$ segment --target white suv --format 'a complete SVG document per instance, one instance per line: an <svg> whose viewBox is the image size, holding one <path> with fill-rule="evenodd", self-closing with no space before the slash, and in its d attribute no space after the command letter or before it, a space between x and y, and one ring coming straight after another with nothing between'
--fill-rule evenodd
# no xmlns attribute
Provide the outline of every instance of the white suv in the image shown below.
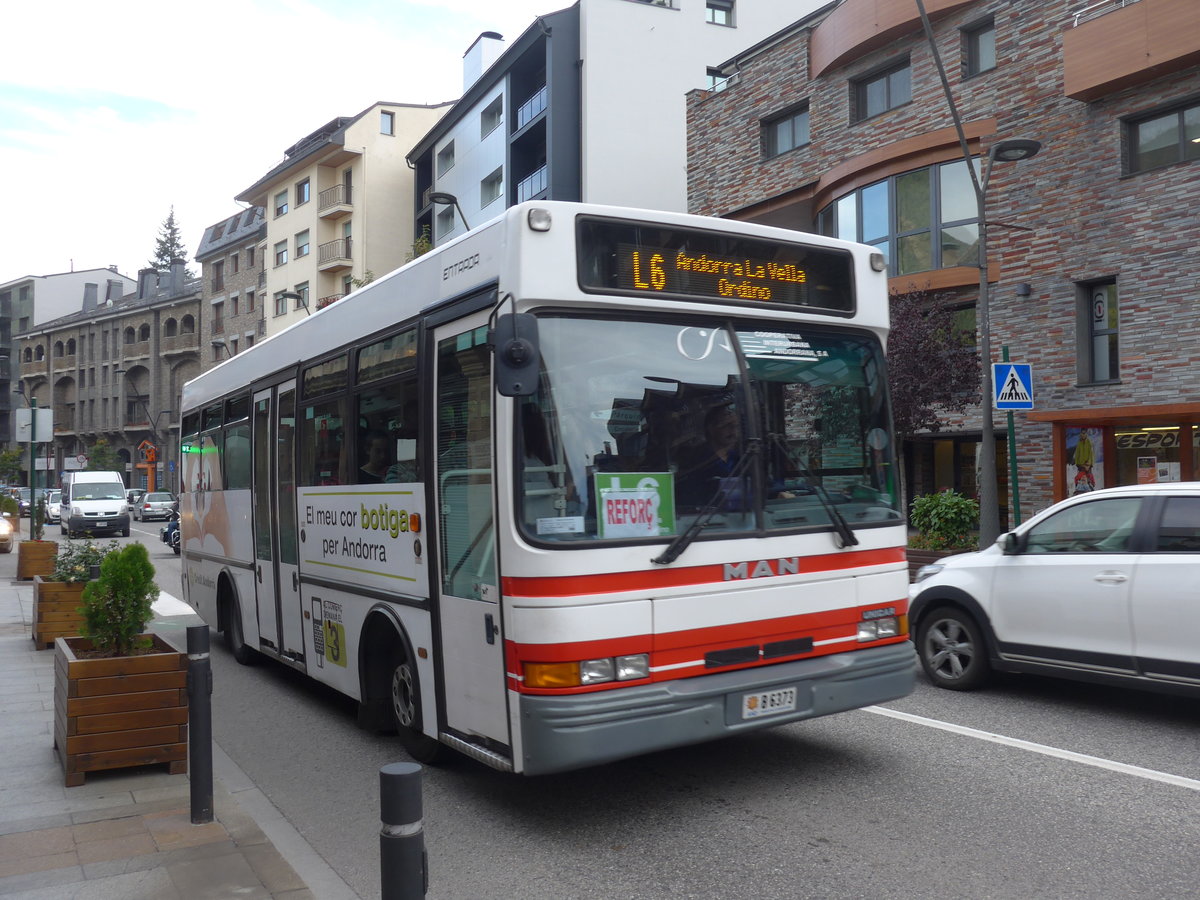
<svg viewBox="0 0 1200 900"><path fill-rule="evenodd" d="M1038 514L985 550L950 557L921 569L910 587L910 623L923 669L935 686L965 691L982 685L991 671L1026 672L1200 696L1200 481L1117 487L1074 496Z"/></svg>

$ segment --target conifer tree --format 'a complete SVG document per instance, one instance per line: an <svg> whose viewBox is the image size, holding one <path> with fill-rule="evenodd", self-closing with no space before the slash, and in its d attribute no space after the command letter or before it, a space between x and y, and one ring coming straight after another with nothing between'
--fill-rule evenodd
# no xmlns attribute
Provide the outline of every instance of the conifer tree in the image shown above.
<svg viewBox="0 0 1200 900"><path fill-rule="evenodd" d="M159 271L166 271L170 269L172 261L176 259L188 259L188 253L183 243L179 228L176 222L172 205L167 219L162 223L156 243L153 257L149 260L148 265ZM188 267L185 271L188 278L195 277Z"/></svg>

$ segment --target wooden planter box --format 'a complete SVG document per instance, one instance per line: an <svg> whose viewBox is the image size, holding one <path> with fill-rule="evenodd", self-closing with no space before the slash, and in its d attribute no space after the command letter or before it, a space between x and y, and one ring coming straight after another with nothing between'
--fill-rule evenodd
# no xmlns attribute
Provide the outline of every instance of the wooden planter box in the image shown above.
<svg viewBox="0 0 1200 900"><path fill-rule="evenodd" d="M156 635L144 635L153 639L155 651L144 655L82 660L75 653L93 648L91 640L80 637L60 637L55 640L55 713L54 742L64 771L66 786L84 785L86 772L165 763L171 775L187 772L187 656Z"/></svg>
<svg viewBox="0 0 1200 900"><path fill-rule="evenodd" d="M81 636L84 617L80 609L82 605L82 592L87 582L65 582L47 581L39 574L34 579L33 622L33 641L39 650L52 648L57 637Z"/></svg>
<svg viewBox="0 0 1200 900"><path fill-rule="evenodd" d="M54 541L37 541L27 540L18 542L18 567L17 575L18 579L27 580L31 579L38 575L49 578L54 572L58 544Z"/></svg>

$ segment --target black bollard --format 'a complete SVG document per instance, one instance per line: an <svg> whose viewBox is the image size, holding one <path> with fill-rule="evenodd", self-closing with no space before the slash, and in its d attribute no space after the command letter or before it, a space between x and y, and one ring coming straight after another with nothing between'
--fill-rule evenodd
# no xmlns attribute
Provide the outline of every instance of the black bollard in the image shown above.
<svg viewBox="0 0 1200 900"><path fill-rule="evenodd" d="M189 709L189 736L191 815L191 824L207 824L213 821L212 727L211 712L212 682L209 629L206 624L187 627L187 644L188 662L187 685Z"/></svg>
<svg viewBox="0 0 1200 900"><path fill-rule="evenodd" d="M427 859L424 844L422 813L421 774L422 768L419 764L402 762L385 765L380 770L381 821L380 845L382 900L418 900L425 897L428 885Z"/></svg>

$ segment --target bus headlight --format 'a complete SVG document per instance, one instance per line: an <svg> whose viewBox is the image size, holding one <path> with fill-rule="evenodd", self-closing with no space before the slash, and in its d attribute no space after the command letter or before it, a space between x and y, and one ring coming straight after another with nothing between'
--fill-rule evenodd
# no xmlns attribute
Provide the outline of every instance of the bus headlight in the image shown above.
<svg viewBox="0 0 1200 900"><path fill-rule="evenodd" d="M527 662L523 665L525 687L533 688L564 688L618 681L628 681L649 678L649 655L644 653L572 662L551 663Z"/></svg>
<svg viewBox="0 0 1200 900"><path fill-rule="evenodd" d="M648 654L635 654L615 658L616 668L616 677L618 681L634 680L649 677L649 663Z"/></svg>
<svg viewBox="0 0 1200 900"><path fill-rule="evenodd" d="M587 660L580 662L580 683L585 684L603 683L614 680L614 661L610 658Z"/></svg>
<svg viewBox="0 0 1200 900"><path fill-rule="evenodd" d="M858 642L867 642L885 639L899 636L907 631L907 616L889 616L867 621L858 622L857 638Z"/></svg>

